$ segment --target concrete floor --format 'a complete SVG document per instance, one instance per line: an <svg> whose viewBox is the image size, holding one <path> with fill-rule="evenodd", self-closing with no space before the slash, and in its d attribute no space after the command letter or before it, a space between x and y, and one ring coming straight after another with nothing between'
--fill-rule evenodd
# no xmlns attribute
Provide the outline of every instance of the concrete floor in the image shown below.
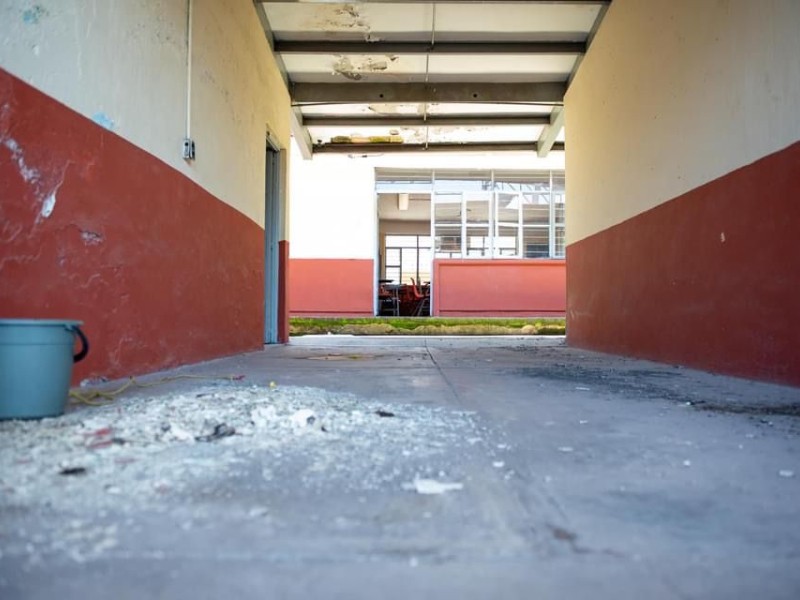
<svg viewBox="0 0 800 600"><path fill-rule="evenodd" d="M227 493L187 493L123 518L112 511L88 516L101 525L119 524L120 544L94 559L78 562L57 554L33 562L7 548L16 532L36 533L76 517L57 508L1 510L0 598L136 598L495 598L800 599L800 390L566 348L561 338L353 338L330 336L295 339L292 344L179 369L177 373L244 373L247 383L310 386L379 400L399 418L407 405L441 407L442 411L469 411L480 439L444 444L437 459L398 455L392 460L399 477L429 468L464 487L441 495L420 495L392 480L365 490L344 479L355 471L329 472L312 486L302 464L270 481L258 480L259 457L233 474L210 474L206 489ZM272 526L262 528L234 509L245 496L271 506ZM204 509L190 530L179 526L180 516L193 507ZM174 390L192 390L194 381L167 384ZM369 465L372 456L359 452L349 460Z"/></svg>

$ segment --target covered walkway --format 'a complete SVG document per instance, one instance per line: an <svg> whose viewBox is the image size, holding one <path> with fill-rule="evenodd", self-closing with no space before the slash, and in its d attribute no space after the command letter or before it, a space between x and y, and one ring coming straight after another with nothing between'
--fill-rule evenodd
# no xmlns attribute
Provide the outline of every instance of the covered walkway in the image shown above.
<svg viewBox="0 0 800 600"><path fill-rule="evenodd" d="M149 377L146 382L176 374L245 376L234 381L186 379L122 394L110 407L77 407L61 420L31 424L0 423L0 476L2 480L0 596L7 598L478 598L727 598L795 599L800 591L800 503L800 390L568 348L560 338L352 338L323 335ZM26 435L37 450L20 459Z"/></svg>

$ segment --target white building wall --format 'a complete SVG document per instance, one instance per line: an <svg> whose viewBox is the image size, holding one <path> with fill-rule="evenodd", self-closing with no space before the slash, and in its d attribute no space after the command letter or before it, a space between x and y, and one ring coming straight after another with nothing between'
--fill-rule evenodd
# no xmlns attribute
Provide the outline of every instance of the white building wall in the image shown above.
<svg viewBox="0 0 800 600"><path fill-rule="evenodd" d="M351 159L344 155L321 155L309 160L303 160L296 145L292 144L293 151L290 174L290 258L360 258L371 259L375 257L377 240L377 218L375 196L374 168L366 161Z"/></svg>

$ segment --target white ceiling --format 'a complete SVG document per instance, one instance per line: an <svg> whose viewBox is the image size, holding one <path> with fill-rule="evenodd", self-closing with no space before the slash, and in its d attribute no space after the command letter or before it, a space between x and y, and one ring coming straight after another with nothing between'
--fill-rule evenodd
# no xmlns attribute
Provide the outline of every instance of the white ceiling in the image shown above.
<svg viewBox="0 0 800 600"><path fill-rule="evenodd" d="M324 152L398 151L434 149L530 149L545 153L563 142L562 118L556 118L567 86L611 0L467 1L454 2L382 1L342 3L315 1L258 1L264 26L284 72L294 102L295 135L307 151Z"/></svg>

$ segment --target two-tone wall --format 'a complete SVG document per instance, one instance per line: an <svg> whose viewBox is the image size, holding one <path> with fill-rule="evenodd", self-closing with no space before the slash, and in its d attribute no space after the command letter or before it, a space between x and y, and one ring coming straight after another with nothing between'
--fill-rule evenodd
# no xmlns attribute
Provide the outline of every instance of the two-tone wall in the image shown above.
<svg viewBox="0 0 800 600"><path fill-rule="evenodd" d="M800 206L800 35L800 3L790 0L698 2L691 0L614 0L566 98L567 164L567 258L568 340L571 345L677 363L735 375L800 384Z"/></svg>
<svg viewBox="0 0 800 600"><path fill-rule="evenodd" d="M289 305L292 316L370 316L374 314L375 253L377 245L377 216L375 204L374 169L368 162L343 155L318 156L311 160L303 160L298 149L294 147L290 184L292 215L290 223L291 237L289 280Z"/></svg>
<svg viewBox="0 0 800 600"><path fill-rule="evenodd" d="M92 3L71 0L9 1L0 5L0 161L0 317L81 319L92 344L90 356L76 368L75 379L130 375L261 347L264 339L265 163L267 137L289 149L289 98L250 0L138 0ZM184 162L180 148L187 131L196 142L196 160Z"/></svg>

